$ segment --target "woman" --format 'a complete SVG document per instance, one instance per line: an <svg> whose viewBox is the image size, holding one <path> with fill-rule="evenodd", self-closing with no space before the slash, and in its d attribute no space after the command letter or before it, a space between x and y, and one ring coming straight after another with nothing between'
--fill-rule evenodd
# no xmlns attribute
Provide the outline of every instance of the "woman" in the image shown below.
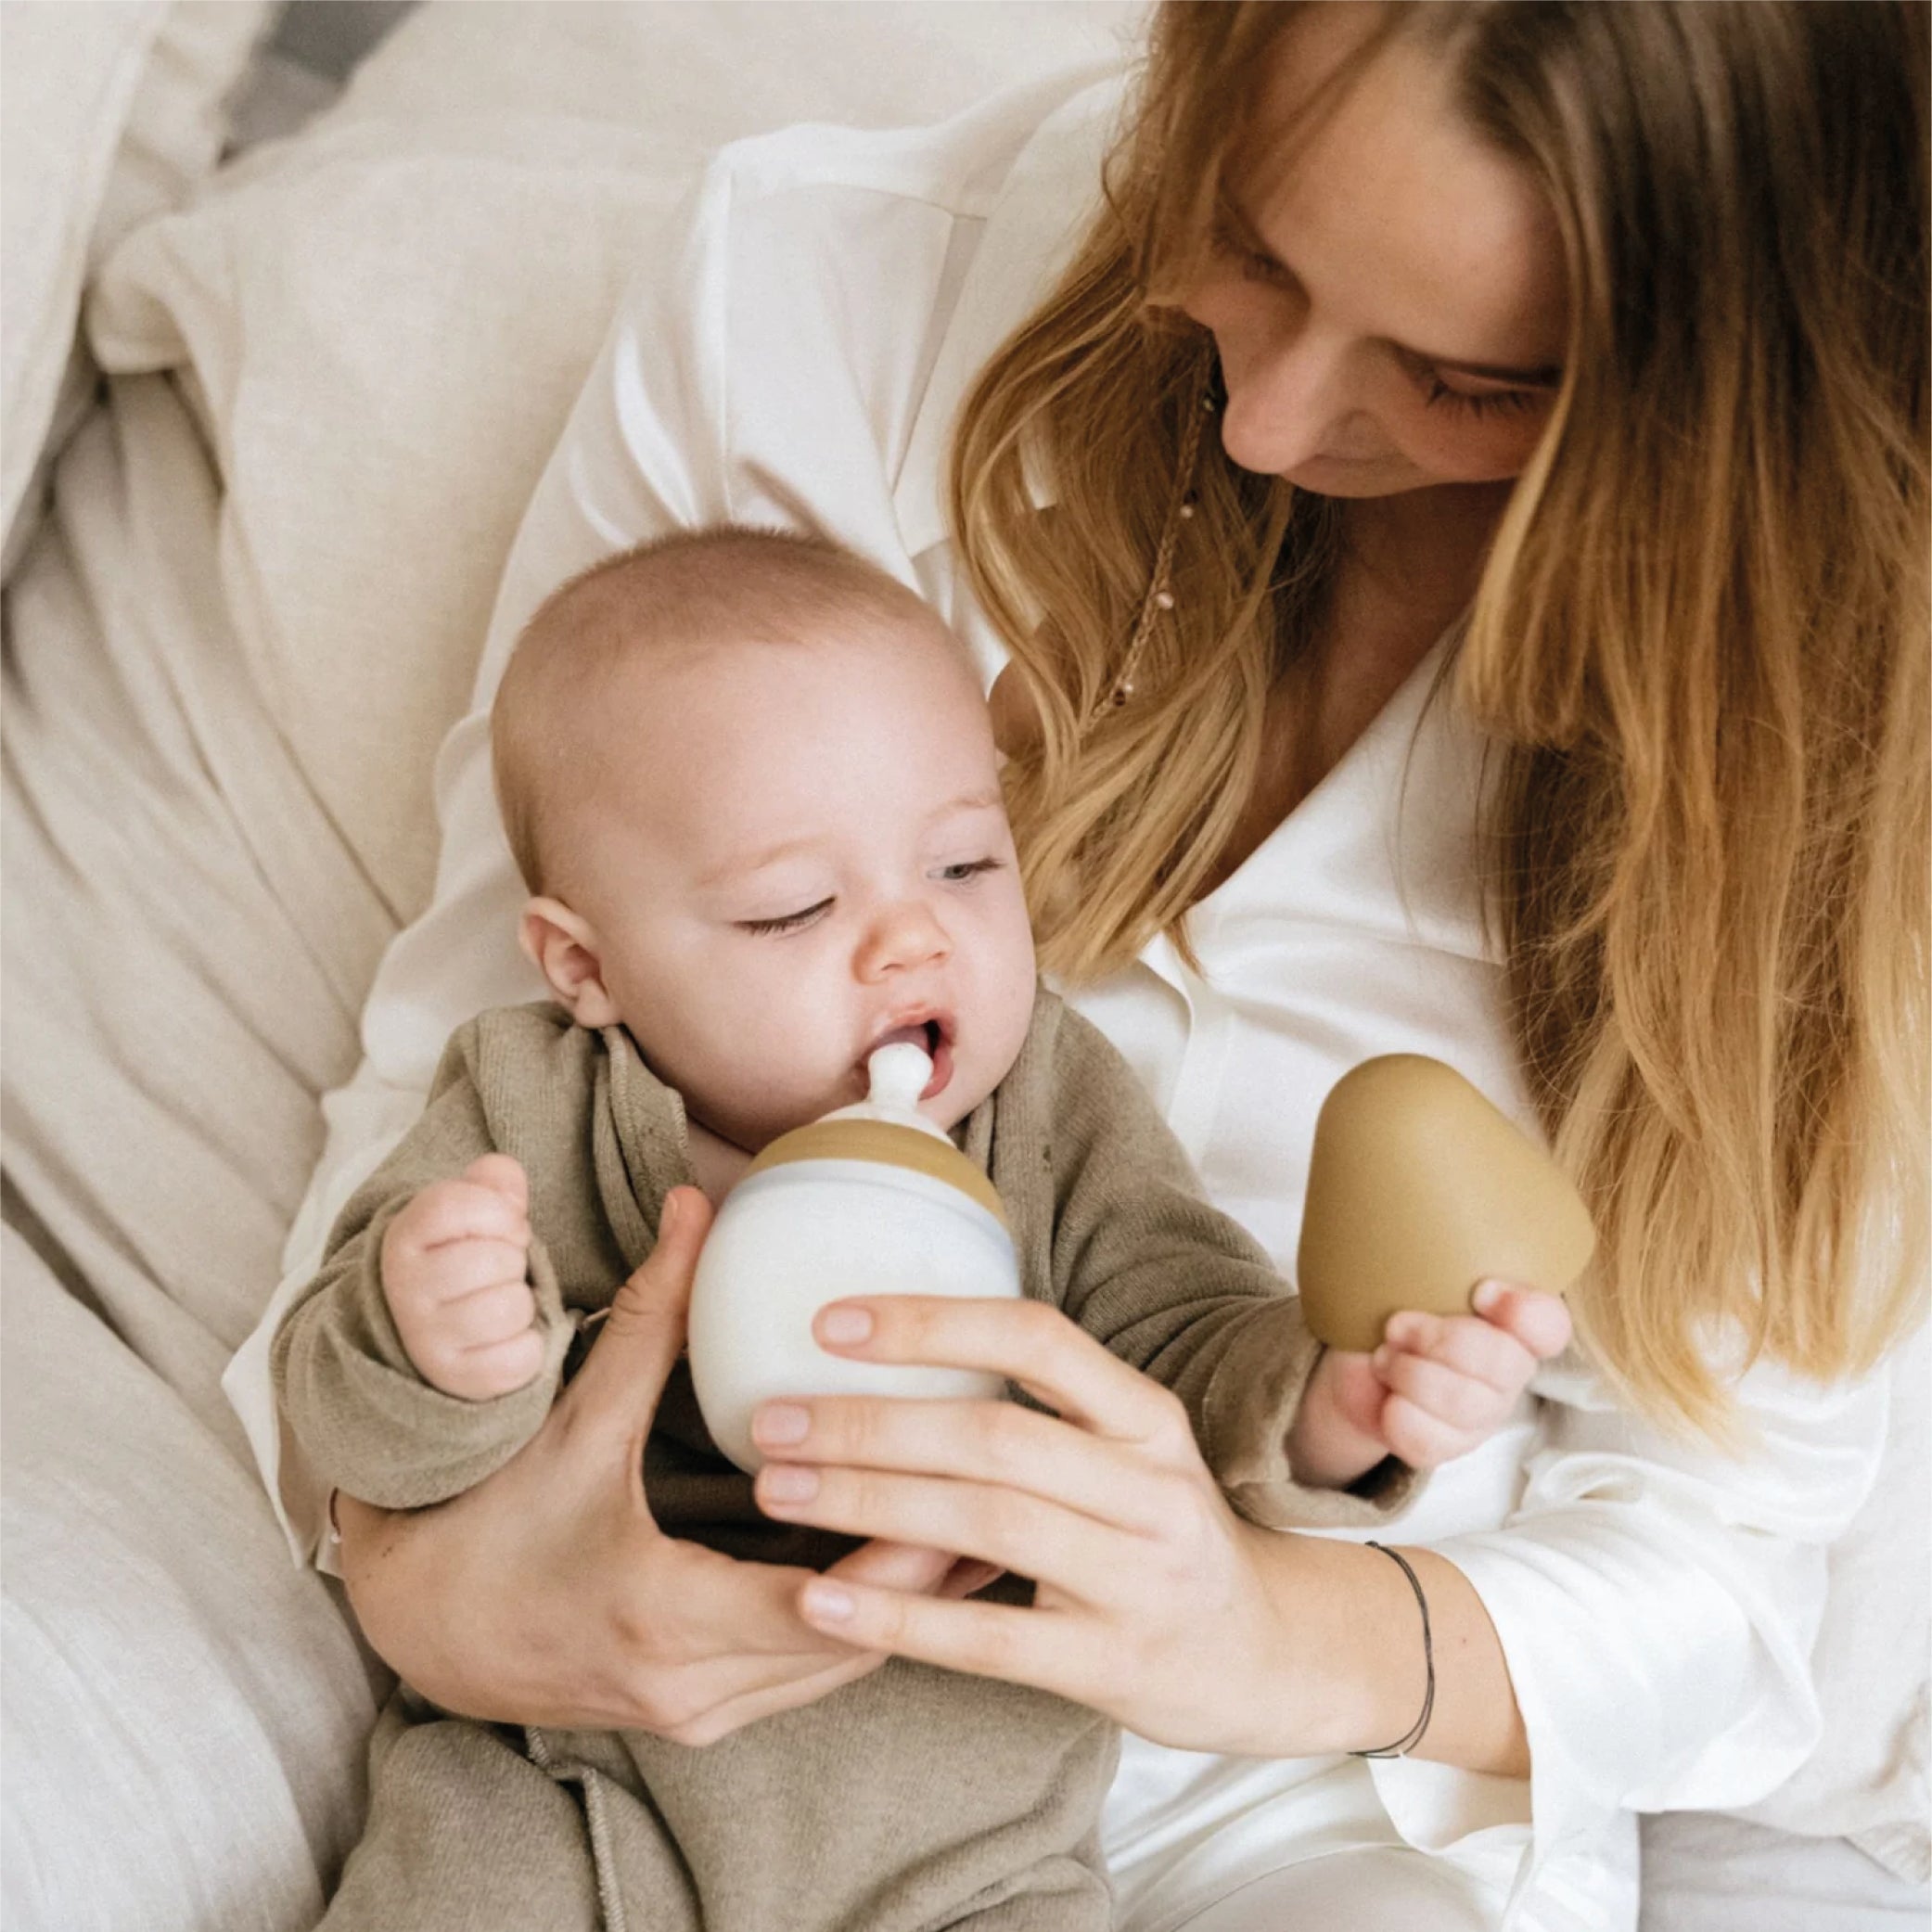
<svg viewBox="0 0 1932 1932"><path fill-rule="evenodd" d="M835 1687L892 1651L1050 1687L1112 1713L1135 1733L1108 1829L1123 1926L1274 1927L1331 1906L1355 1925L1494 1926L1634 1925L1634 1810L1746 1803L1800 1761L1818 1722L1805 1668L1827 1543L1863 1491L1884 1421L1862 1372L1909 1322L1923 1249L1926 872L1926 11L1894 6L1169 6L1100 211L1042 306L1042 198L1066 211L1112 102L1042 87L926 136L774 138L726 155L700 195L686 247L646 272L518 539L480 689L535 598L581 562L671 521L813 520L917 581L986 653L1044 956L1145 1074L1221 1199L1290 1260L1313 1107L1350 1060L1396 1047L1439 1052L1545 1132L1596 1214L1601 1260L1574 1301L1584 1348L1540 1380L1538 1414L1438 1486L1402 1538L1417 1585L1381 1551L1241 1525L1145 1386L1041 1309L875 1303L841 1347L1021 1375L1061 1412L1051 1454L1004 1465L995 1411L805 1403L781 1451L819 1490L783 1513L878 1539L824 1580L734 1565L658 1537L639 1498L637 1444L675 1352L698 1214L639 1272L539 1442L480 1491L409 1519L340 1501L341 1564L365 1630L411 1682L456 1710L530 1722L641 1726L697 1743ZM390 999L431 982L451 1020L502 992L500 970L450 968L497 920L497 860L446 866L442 902L385 967ZM1031 1612L952 1600L929 1545L1039 1578ZM489 812L473 722L445 752L451 839ZM952 545L929 489L963 390L952 451ZM1352 1758L1417 1734L1406 1761Z"/></svg>

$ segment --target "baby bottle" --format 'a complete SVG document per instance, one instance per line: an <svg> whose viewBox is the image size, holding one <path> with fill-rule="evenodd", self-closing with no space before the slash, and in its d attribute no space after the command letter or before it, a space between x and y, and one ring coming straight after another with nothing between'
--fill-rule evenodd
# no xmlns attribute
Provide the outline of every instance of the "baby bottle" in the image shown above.
<svg viewBox="0 0 1932 1932"><path fill-rule="evenodd" d="M749 1434L753 1410L770 1398L848 1393L921 1398L991 1398L1003 1393L1003 1378L978 1371L858 1362L827 1354L814 1341L810 1327L820 1307L846 1297L898 1293L1013 1299L1021 1294L1015 1252L998 1196L985 1174L915 1109L932 1068L920 1047L902 1041L879 1048L867 1061L870 1098L779 1137L761 1151L721 1208L697 1266L689 1320L689 1363L697 1401L720 1451L748 1474L763 1461Z"/></svg>

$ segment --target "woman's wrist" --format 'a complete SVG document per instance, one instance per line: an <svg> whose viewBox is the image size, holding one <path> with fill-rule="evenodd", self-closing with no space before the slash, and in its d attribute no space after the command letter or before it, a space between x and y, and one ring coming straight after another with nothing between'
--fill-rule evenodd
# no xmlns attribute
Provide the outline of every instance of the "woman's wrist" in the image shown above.
<svg viewBox="0 0 1932 1932"><path fill-rule="evenodd" d="M1311 1756L1378 1750L1413 1730L1428 1693L1430 1676L1416 1594L1403 1570L1378 1550L1331 1538L1257 1531L1259 1562L1284 1640L1279 1694L1256 1700L1257 1708L1279 1714L1251 1745L1257 1754ZM1412 1755L1504 1776L1528 1776L1529 1750L1499 1640L1471 1584L1452 1564L1427 1549L1401 1547L1429 1606L1436 1685L1433 1710Z"/></svg>

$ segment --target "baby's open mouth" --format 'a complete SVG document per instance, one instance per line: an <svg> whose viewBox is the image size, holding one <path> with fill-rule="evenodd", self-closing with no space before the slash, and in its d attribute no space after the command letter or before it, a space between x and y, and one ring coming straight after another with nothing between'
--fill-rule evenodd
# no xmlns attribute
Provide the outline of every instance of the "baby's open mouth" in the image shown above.
<svg viewBox="0 0 1932 1932"><path fill-rule="evenodd" d="M950 1081L953 1067L953 1039L954 1027L949 1017L935 1015L896 1026L874 1039L862 1057L860 1073L864 1074L864 1062L882 1046L903 1043L917 1045L933 1063L933 1071L919 1098L931 1099L944 1089Z"/></svg>

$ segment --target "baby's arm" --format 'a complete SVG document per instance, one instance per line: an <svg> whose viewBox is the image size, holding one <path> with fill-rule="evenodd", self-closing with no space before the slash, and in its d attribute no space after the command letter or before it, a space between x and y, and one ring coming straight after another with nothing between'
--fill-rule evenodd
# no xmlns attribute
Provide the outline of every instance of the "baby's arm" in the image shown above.
<svg viewBox="0 0 1932 1932"><path fill-rule="evenodd" d="M499 1154L472 1063L481 1022L473 1022L452 1039L423 1115L376 1172L358 1189L335 1225L323 1269L276 1332L271 1360L280 1413L312 1466L331 1485L383 1508L419 1507L459 1493L500 1467L538 1430L555 1397L572 1329L542 1244L531 1244L525 1213L496 1187L450 1178L480 1172L501 1184L523 1170ZM471 1284L484 1287L483 1326L493 1332L520 1314L533 1343L515 1341L489 1363L501 1373L493 1393L480 1381L467 1385L445 1344L461 1346L467 1298L446 1292ZM528 1250L528 1270L505 1282L509 1249Z"/></svg>
<svg viewBox="0 0 1932 1932"><path fill-rule="evenodd" d="M1541 1353L1487 1320L1396 1316L1389 1326L1404 1338L1375 1357L1329 1355L1308 1332L1296 1299L1251 1236L1205 1201L1186 1157L1132 1074L1104 1037L1071 1010L1062 1010L1053 1049L1050 1115L1056 1206L1054 1248L1054 1292L1066 1311L1119 1354L1171 1388L1187 1405L1204 1457L1238 1508L1273 1528L1375 1523L1408 1503L1419 1472L1473 1446L1508 1414ZM1478 1391L1462 1388L1466 1370L1498 1377ZM1516 1320L1524 1298L1512 1295L1495 1311ZM1501 1363L1478 1330L1515 1351Z"/></svg>

